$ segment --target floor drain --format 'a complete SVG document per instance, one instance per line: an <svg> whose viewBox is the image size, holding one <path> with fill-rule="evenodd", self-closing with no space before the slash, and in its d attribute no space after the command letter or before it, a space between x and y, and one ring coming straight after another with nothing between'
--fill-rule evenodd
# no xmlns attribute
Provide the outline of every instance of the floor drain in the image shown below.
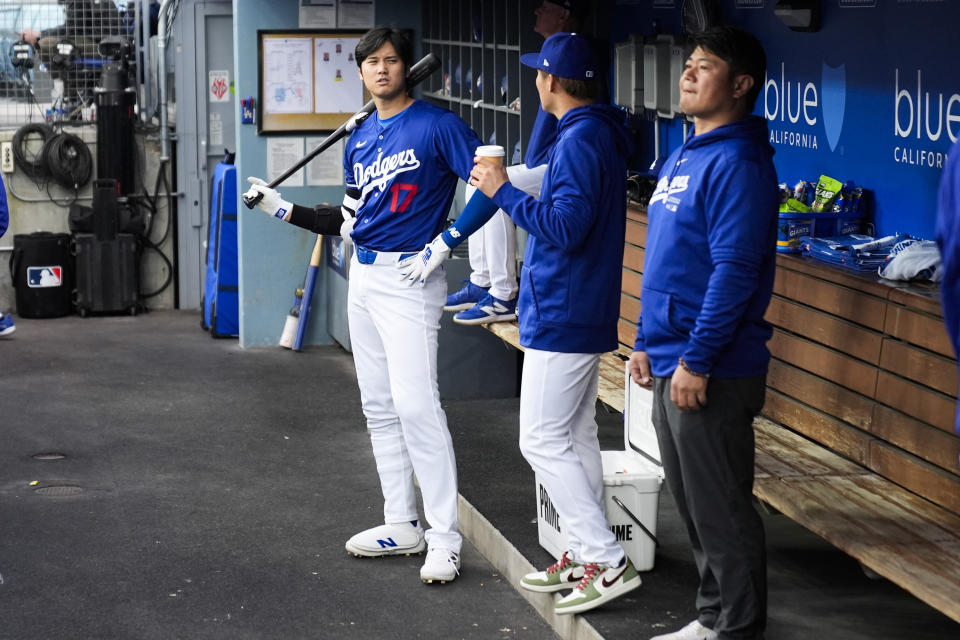
<svg viewBox="0 0 960 640"><path fill-rule="evenodd" d="M33 459L40 461L62 460L68 457L64 454L60 453L51 452L49 453L39 453L32 456Z"/></svg>
<svg viewBox="0 0 960 640"><path fill-rule="evenodd" d="M46 496L72 496L77 495L83 492L83 488L78 486L70 485L55 485L42 487L35 490L35 493Z"/></svg>

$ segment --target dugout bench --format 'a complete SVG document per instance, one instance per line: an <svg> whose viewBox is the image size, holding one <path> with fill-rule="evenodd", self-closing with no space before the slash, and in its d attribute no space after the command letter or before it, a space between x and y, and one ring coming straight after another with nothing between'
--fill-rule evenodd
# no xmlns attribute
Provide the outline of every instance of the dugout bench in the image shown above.
<svg viewBox="0 0 960 640"><path fill-rule="evenodd" d="M772 355L765 408L755 421L756 469L754 492L757 497L879 574L960 623L960 440L953 427L957 401L957 363L944 328L936 290L919 285L883 283L877 276L843 271L795 256L778 254L774 295L765 317L776 327L769 345ZM624 409L624 358L631 352L639 309L647 219L644 210L630 205L628 215L619 329L620 349L601 358L598 399L620 412ZM485 324L485 328L520 350L517 322Z"/></svg>

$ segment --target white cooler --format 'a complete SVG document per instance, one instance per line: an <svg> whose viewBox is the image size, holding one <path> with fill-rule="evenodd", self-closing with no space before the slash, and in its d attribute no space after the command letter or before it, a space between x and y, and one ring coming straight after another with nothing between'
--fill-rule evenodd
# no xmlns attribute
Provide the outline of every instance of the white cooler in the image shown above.
<svg viewBox="0 0 960 640"><path fill-rule="evenodd" d="M639 571L651 570L654 565L659 494L664 477L657 440L651 418L652 408L652 392L635 384L627 372L625 382L624 451L602 451L605 513L618 541ZM564 526L546 489L536 476L537 523L539 543L558 560L567 547L567 537Z"/></svg>

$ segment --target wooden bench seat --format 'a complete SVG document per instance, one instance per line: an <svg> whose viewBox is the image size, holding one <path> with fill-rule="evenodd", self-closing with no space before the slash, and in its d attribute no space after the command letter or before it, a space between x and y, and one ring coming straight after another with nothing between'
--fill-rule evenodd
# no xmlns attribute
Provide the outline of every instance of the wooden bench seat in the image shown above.
<svg viewBox="0 0 960 640"><path fill-rule="evenodd" d="M602 356L598 384L598 398L608 406L622 413L625 405L624 372L624 357L629 356L629 351L622 349L617 352L606 353ZM499 337L505 342L519 350L523 350L519 343L518 323L514 321L487 324L483 326Z"/></svg>

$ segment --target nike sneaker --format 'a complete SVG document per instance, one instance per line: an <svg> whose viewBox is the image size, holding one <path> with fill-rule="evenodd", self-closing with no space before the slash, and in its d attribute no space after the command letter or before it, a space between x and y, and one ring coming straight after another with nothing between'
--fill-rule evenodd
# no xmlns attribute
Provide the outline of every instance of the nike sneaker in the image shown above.
<svg viewBox="0 0 960 640"><path fill-rule="evenodd" d="M559 561L550 566L546 570L526 574L521 580L521 586L528 590L538 592L553 592L576 587L584 575L584 567L570 558L569 551L564 551Z"/></svg>
<svg viewBox="0 0 960 640"><path fill-rule="evenodd" d="M572 592L557 602L554 611L558 614L570 614L579 613L593 609L641 586L641 578L629 558L625 559L617 568L595 563L587 563L583 565L584 575Z"/></svg>

